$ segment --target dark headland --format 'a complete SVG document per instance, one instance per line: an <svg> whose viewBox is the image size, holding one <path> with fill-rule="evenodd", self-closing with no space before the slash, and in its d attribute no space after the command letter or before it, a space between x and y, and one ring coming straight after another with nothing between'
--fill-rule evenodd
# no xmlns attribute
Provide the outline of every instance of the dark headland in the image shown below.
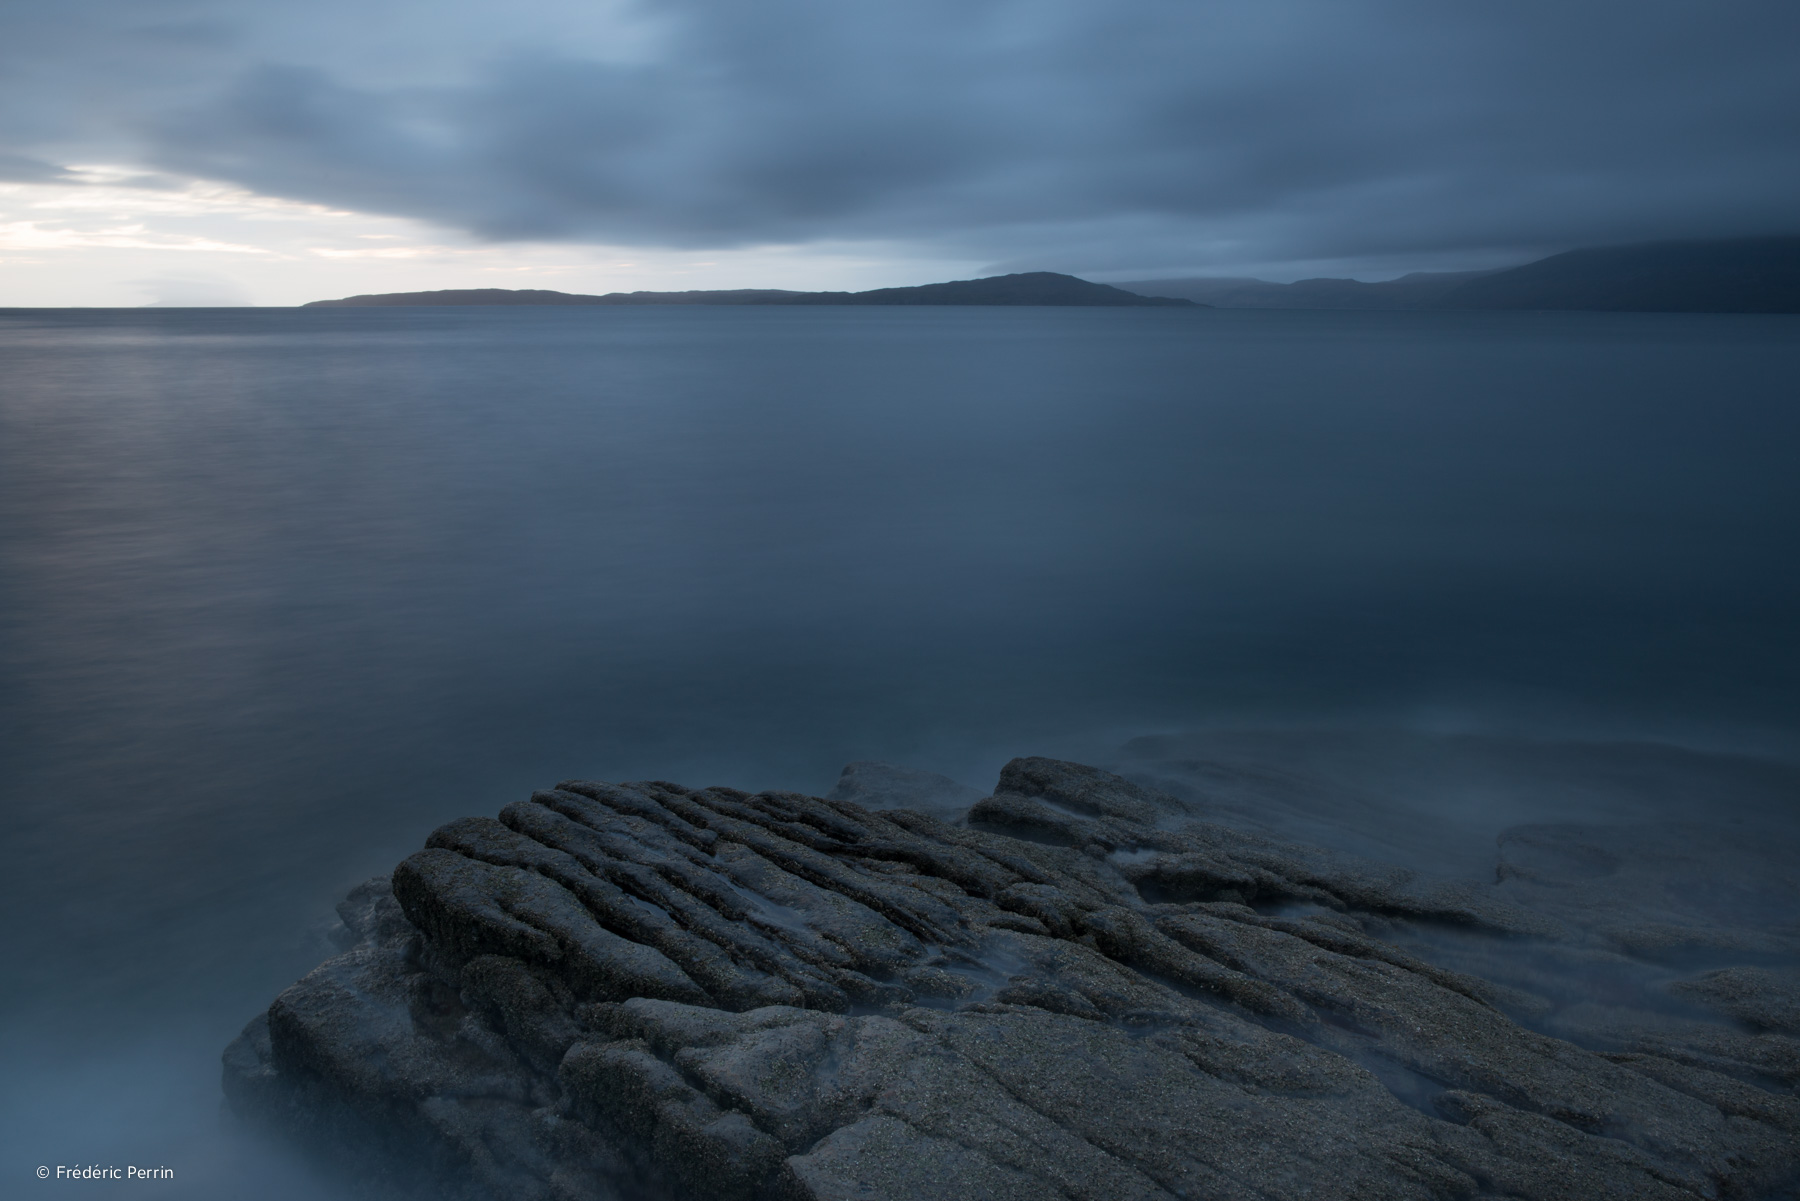
<svg viewBox="0 0 1800 1201"><path fill-rule="evenodd" d="M1490 272L1416 273L1385 282L1317 277L1284 284L1249 278L1186 278L1124 282L1120 287L1182 297L1218 307L1246 308L1383 309L1493 309L1751 313L1800 313L1800 237L1762 237L1703 241L1664 242L1572 250L1513 268Z"/></svg>
<svg viewBox="0 0 1800 1201"><path fill-rule="evenodd" d="M366 295L312 302L301 307L688 305L950 305L973 306L1193 306L1194 300L1146 295L1053 272L1029 272L978 279L856 292L808 292L768 289L701 290L674 292L641 291L598 295L572 294L549 290L467 289Z"/></svg>

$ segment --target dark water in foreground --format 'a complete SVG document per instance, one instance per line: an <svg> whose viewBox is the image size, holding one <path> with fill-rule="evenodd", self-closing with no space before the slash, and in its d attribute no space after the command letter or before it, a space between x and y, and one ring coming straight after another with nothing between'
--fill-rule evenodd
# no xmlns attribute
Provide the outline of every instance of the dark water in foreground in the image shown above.
<svg viewBox="0 0 1800 1201"><path fill-rule="evenodd" d="M343 889L413 850L433 825L571 775L826 791L846 760L882 757L987 785L1012 754L1040 753L1105 762L1135 736L1224 726L1476 732L1522 739L1642 739L1791 759L1800 748L1800 387L1800 322L1790 317L1081 310L509 310L0 312L0 791L7 825L0 1193L24 1195L37 1164L168 1164L180 1187L131 1185L135 1196L313 1196L303 1169L216 1133L216 1053L240 1024L326 951L318 932Z"/></svg>

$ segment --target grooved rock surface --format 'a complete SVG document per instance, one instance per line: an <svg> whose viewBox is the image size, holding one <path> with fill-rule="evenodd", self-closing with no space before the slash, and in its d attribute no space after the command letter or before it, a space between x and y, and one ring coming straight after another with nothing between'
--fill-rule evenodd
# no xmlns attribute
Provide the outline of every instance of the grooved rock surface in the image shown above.
<svg viewBox="0 0 1800 1201"><path fill-rule="evenodd" d="M346 949L284 992L225 1054L225 1088L234 1109L360 1161L373 1189L496 1198L1079 1199L1734 1198L1788 1196L1800 1167L1794 929L1767 924L1735 941L1671 903L1640 932L1617 897L1585 925L1570 900L1656 855L1587 830L1531 827L1505 840L1496 884L1453 883L1207 821L1204 808L1079 764L1021 758L957 825L920 812L791 794L574 781L432 833L425 848L341 904ZM1609 972L1608 1005L1569 1000L1574 981ZM1673 966L1655 955L1698 946L1740 961Z"/></svg>

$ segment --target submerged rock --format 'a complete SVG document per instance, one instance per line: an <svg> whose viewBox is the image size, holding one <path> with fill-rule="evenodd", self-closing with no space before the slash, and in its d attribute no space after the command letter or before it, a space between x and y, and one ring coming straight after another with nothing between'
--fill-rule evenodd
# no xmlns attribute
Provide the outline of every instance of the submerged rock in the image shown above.
<svg viewBox="0 0 1800 1201"><path fill-rule="evenodd" d="M917 810L954 822L983 797L982 793L946 776L878 761L856 761L847 765L826 799L854 802L866 808L880 810L902 808Z"/></svg>
<svg viewBox="0 0 1800 1201"><path fill-rule="evenodd" d="M1566 897L1618 874L1607 865L1630 850L1586 832L1528 831L1508 840L1500 882L1477 887L1208 822L1205 808L1078 764L1021 758L957 825L930 814L785 793L570 781L488 817L451 822L386 878L360 886L340 907L347 949L284 992L226 1053L225 1088L234 1109L358 1161L378 1189L485 1198L1181 1198L1717 1198L1770 1195L1800 1174L1795 999L1789 931L1764 931L1742 959L1689 972L1636 960L1619 905L1584 925ZM1604 1014L1569 1017L1568 981L1602 965L1625 966ZM1706 949L1732 951L1708 913Z"/></svg>

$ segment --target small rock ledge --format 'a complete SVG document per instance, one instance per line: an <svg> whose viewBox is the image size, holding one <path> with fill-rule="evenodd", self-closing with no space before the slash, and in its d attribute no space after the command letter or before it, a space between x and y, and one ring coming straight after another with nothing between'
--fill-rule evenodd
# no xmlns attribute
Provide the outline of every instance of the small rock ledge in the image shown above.
<svg viewBox="0 0 1800 1201"><path fill-rule="evenodd" d="M1588 935L1544 908L1208 823L1201 809L1076 763L1021 758L962 822L787 793L569 781L487 817L451 822L386 878L362 884L340 907L346 949L281 994L225 1053L225 1089L233 1110L319 1148L357 1157L374 1189L473 1198L1081 1199L1733 1198L1784 1195L1800 1169L1799 1023L1790 977L1752 965L1697 975L1673 991L1706 1019L1588 1048L1531 1028L1531 995L1434 962L1393 932L1417 925L1503 945L1580 948Z"/></svg>

